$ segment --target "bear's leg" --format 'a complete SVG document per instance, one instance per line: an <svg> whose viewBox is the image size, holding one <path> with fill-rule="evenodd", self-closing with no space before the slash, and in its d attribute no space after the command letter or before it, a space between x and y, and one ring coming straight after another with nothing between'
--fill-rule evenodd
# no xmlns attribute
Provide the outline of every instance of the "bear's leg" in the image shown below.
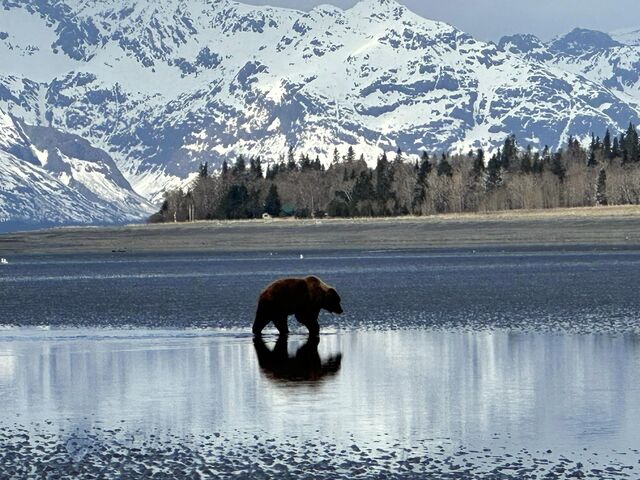
<svg viewBox="0 0 640 480"><path fill-rule="evenodd" d="M279 332L279 334L283 336L287 336L289 333L288 327L287 316L278 316L273 319L273 322Z"/></svg>
<svg viewBox="0 0 640 480"><path fill-rule="evenodd" d="M296 319L301 323L307 327L310 336L319 336L320 332L320 329L318 321L318 314L305 312L306 313L296 313Z"/></svg>
<svg viewBox="0 0 640 480"><path fill-rule="evenodd" d="M263 330L268 324L271 320L271 317L269 313L267 308L265 308L263 304L259 303L254 322L252 330L254 335L260 335Z"/></svg>

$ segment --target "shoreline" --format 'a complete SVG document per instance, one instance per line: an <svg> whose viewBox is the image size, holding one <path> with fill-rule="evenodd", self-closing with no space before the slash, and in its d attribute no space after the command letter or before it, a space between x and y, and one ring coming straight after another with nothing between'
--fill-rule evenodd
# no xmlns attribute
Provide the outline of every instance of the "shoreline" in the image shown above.
<svg viewBox="0 0 640 480"><path fill-rule="evenodd" d="M587 245L623 248L640 247L640 206L616 206L565 209L454 214L425 217L396 217L337 219L282 219L262 220L206 221L190 223L151 224L93 227L63 227L32 231L0 234L0 256L35 254L101 253L159 253L175 251L194 252L233 252L339 250L372 249L397 250L510 247L575 247Z"/></svg>

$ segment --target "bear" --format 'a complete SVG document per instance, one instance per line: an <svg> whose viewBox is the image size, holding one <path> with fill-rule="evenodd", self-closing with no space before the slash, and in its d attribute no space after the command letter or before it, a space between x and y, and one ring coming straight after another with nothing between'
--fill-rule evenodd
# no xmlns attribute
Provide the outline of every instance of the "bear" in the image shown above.
<svg viewBox="0 0 640 480"><path fill-rule="evenodd" d="M289 315L294 315L299 322L306 326L311 336L318 336L320 331L318 321L318 317L321 309L337 314L342 314L341 298L336 290L315 276L311 276L304 278L289 278L278 280L272 283L260 294L253 329L253 335L260 335L263 330L269 323L273 322L280 334L285 336L289 334L287 320Z"/></svg>

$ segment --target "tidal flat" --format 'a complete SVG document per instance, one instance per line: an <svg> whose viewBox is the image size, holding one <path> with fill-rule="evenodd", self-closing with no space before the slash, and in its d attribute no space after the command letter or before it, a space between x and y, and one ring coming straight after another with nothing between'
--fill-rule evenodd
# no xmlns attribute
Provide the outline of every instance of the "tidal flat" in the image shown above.
<svg viewBox="0 0 640 480"><path fill-rule="evenodd" d="M307 250L302 257L297 251L117 253L14 255L0 273L0 404L0 477L159 478L192 478L199 475L220 478L544 478L637 478L640 467L640 310L637 293L640 249L596 246L465 248L430 250ZM317 274L341 292L345 315L321 314L321 339L311 341L292 318L292 335L285 341L269 328L263 340L254 340L250 332L257 295L273 278Z"/></svg>

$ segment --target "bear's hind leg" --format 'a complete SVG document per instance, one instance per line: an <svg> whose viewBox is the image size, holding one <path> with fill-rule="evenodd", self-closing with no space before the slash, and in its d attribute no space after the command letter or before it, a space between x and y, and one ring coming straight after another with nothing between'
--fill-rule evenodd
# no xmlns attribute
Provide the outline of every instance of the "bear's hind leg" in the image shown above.
<svg viewBox="0 0 640 480"><path fill-rule="evenodd" d="M265 327L266 327L271 320L267 310L264 306L260 303L257 310L252 330L254 335L260 335Z"/></svg>

